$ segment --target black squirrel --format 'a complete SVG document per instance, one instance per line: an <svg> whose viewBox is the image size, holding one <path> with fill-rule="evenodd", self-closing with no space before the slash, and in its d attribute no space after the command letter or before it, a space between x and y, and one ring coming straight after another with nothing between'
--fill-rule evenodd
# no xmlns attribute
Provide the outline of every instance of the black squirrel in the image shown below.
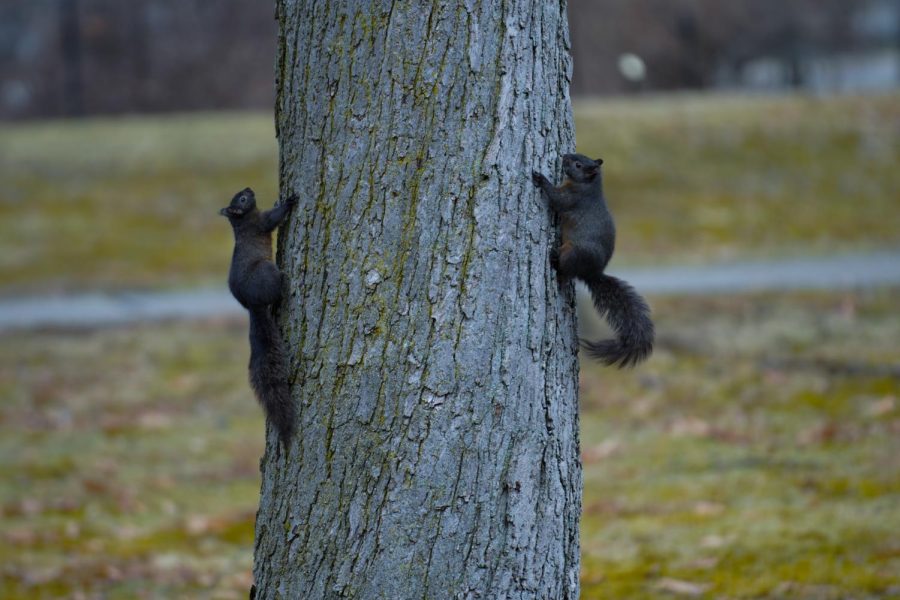
<svg viewBox="0 0 900 600"><path fill-rule="evenodd" d="M290 397L287 383L288 373L282 339L271 313L271 307L280 302L284 277L272 261L272 233L298 201L293 195L269 211L261 212L257 209L254 191L247 187L235 195L228 206L220 210L220 214L227 217L233 229L235 242L228 280L229 290L241 305L248 310L250 319L249 336L250 345L249 378L252 387L268 418L277 430L283 445L287 449L295 424L295 409Z"/></svg>
<svg viewBox="0 0 900 600"><path fill-rule="evenodd" d="M563 157L564 183L556 188L540 172L532 171L532 181L548 198L550 207L560 216L561 240L559 247L552 250L550 257L551 266L564 278L575 277L582 280L589 288L595 308L609 323L617 336L613 339L594 342L581 341L590 356L606 364L621 367L632 367L651 355L654 339L654 328L647 303L628 283L603 273L613 253L615 242L615 225L603 195L601 170L602 159L593 160L581 154L567 154Z"/></svg>

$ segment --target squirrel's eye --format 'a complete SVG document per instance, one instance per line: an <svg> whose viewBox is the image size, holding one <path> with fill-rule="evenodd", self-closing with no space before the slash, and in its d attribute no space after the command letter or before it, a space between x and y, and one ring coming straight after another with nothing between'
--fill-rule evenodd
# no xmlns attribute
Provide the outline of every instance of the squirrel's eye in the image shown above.
<svg viewBox="0 0 900 600"><path fill-rule="evenodd" d="M245 205L247 200L246 197L241 197L240 199L240 203Z"/></svg>
<svg viewBox="0 0 900 600"><path fill-rule="evenodd" d="M577 169L581 169L582 167L582 163L576 161L575 166Z"/></svg>

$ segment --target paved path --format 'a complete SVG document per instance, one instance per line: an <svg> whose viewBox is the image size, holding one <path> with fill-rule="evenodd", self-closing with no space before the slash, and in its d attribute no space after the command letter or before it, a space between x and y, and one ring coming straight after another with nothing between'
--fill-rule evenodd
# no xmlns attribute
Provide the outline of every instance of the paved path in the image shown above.
<svg viewBox="0 0 900 600"><path fill-rule="evenodd" d="M645 295L680 295L804 289L827 290L885 286L900 286L900 250L872 254L784 260L768 262L740 262L690 267L667 267L609 271L628 281ZM100 293L66 296L36 296L0 301L0 331L45 327L74 327L79 328L163 320L242 316L244 312L224 286L220 288L205 288L175 292L105 294Z"/></svg>
<svg viewBox="0 0 900 600"><path fill-rule="evenodd" d="M198 319L216 317L239 316L245 312L224 286L220 288L203 288L174 292L94 293L66 296L39 296L0 301L0 331L41 327L66 327L81 328L173 319Z"/></svg>
<svg viewBox="0 0 900 600"><path fill-rule="evenodd" d="M818 258L788 259L766 262L740 262L688 267L675 267L621 271L621 276L643 293L663 295L677 295L789 290L831 290L900 285L900 250L896 251L867 254L846 255ZM618 275L612 268L609 274Z"/></svg>

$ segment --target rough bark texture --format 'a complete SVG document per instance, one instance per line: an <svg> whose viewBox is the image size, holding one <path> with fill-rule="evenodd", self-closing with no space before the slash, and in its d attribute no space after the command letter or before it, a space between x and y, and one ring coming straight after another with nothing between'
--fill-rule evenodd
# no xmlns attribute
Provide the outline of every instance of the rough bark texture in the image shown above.
<svg viewBox="0 0 900 600"><path fill-rule="evenodd" d="M555 230L548 210L529 180L532 168L554 173L560 153L574 147L569 94L570 67L565 3L535 0L423 2L278 1L277 18L280 26L277 115L283 194L295 190L301 198L280 238L279 261L290 282L279 318L291 356L292 393L300 411L297 433L288 455L278 451L275 431L269 430L257 524L254 573L259 598L578 598L581 473L578 446L576 337L572 285L560 286L546 259Z"/></svg>

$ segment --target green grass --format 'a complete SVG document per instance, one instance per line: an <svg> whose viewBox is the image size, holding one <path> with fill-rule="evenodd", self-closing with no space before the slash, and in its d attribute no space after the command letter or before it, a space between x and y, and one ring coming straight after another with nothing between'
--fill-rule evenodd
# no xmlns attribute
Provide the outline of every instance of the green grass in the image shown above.
<svg viewBox="0 0 900 600"><path fill-rule="evenodd" d="M625 374L585 363L582 373L582 441L585 487L582 533L584 598L880 598L900 595L900 336L897 290L866 293L801 294L655 300L660 347L648 364ZM247 343L244 323L162 324L85 332L30 332L0 337L0 597L244 598L249 587L263 422L246 382ZM857 98L707 98L684 96L576 105L579 150L606 159L606 185L620 226L618 261L655 263L875 248L898 245L900 234L892 217L900 206L900 95ZM236 190L251 184L268 207L276 191L276 145L269 115L222 114L5 125L0 134L0 293L186 285L224 279L231 248L231 230L216 213Z"/></svg>
<svg viewBox="0 0 900 600"><path fill-rule="evenodd" d="M179 285L221 281L227 271L231 247L231 228L217 213L237 190L249 185L256 190L263 208L274 203L277 186L276 145L271 117L242 113L110 119L7 125L0 132L0 174L5 184L0 204L0 277L5 293L54 289L77 290L99 286L132 288Z"/></svg>
<svg viewBox="0 0 900 600"><path fill-rule="evenodd" d="M900 365L898 291L864 293L802 294L652 301L661 340L655 356L636 371L620 372L584 363L582 371L582 444L585 488L582 528L583 598L666 598L678 590L712 598L883 598L900 593ZM33 332L0 337L0 519L0 597L11 600L58 597L153 598L245 598L249 585L264 422L246 384L246 325L221 322L201 324L169 324L79 332Z"/></svg>
<svg viewBox="0 0 900 600"><path fill-rule="evenodd" d="M575 104L576 130L580 152L604 157L605 186L619 227L618 252L621 260L640 262L697 262L751 255L771 256L789 253L820 253L873 248L900 243L900 230L889 216L898 213L900 201L900 95L863 97L765 97L665 96L644 100L600 101Z"/></svg>
<svg viewBox="0 0 900 600"><path fill-rule="evenodd" d="M0 595L3 599L73 597L77 593L108 598L245 598L250 586L254 518L259 494L258 460L263 448L263 422L246 382L246 325L240 322L190 325L178 324L70 333L32 333L0 338L0 433L0 516L5 523L0 538Z"/></svg>
<svg viewBox="0 0 900 600"><path fill-rule="evenodd" d="M586 473L582 534L584 598L649 598L663 596L665 588L681 581L687 590L709 598L880 598L900 593L900 354L900 319L895 310L900 294L886 291L863 294L796 295L655 301L661 346L651 360L636 373L622 373L584 364L582 376L582 445Z"/></svg>
<svg viewBox="0 0 900 600"><path fill-rule="evenodd" d="M660 263L871 248L900 243L900 231L891 217L900 209L900 95L817 99L804 97L756 98L672 96L639 100L575 103L579 151L604 157L607 189L619 224L618 261ZM277 189L277 148L270 114L203 114L15 124L0 128L0 176L5 184L0 199L0 281L3 293L112 287L170 286L222 281L230 253L230 229L216 213L237 190L249 185L257 190L262 206L271 206Z"/></svg>

